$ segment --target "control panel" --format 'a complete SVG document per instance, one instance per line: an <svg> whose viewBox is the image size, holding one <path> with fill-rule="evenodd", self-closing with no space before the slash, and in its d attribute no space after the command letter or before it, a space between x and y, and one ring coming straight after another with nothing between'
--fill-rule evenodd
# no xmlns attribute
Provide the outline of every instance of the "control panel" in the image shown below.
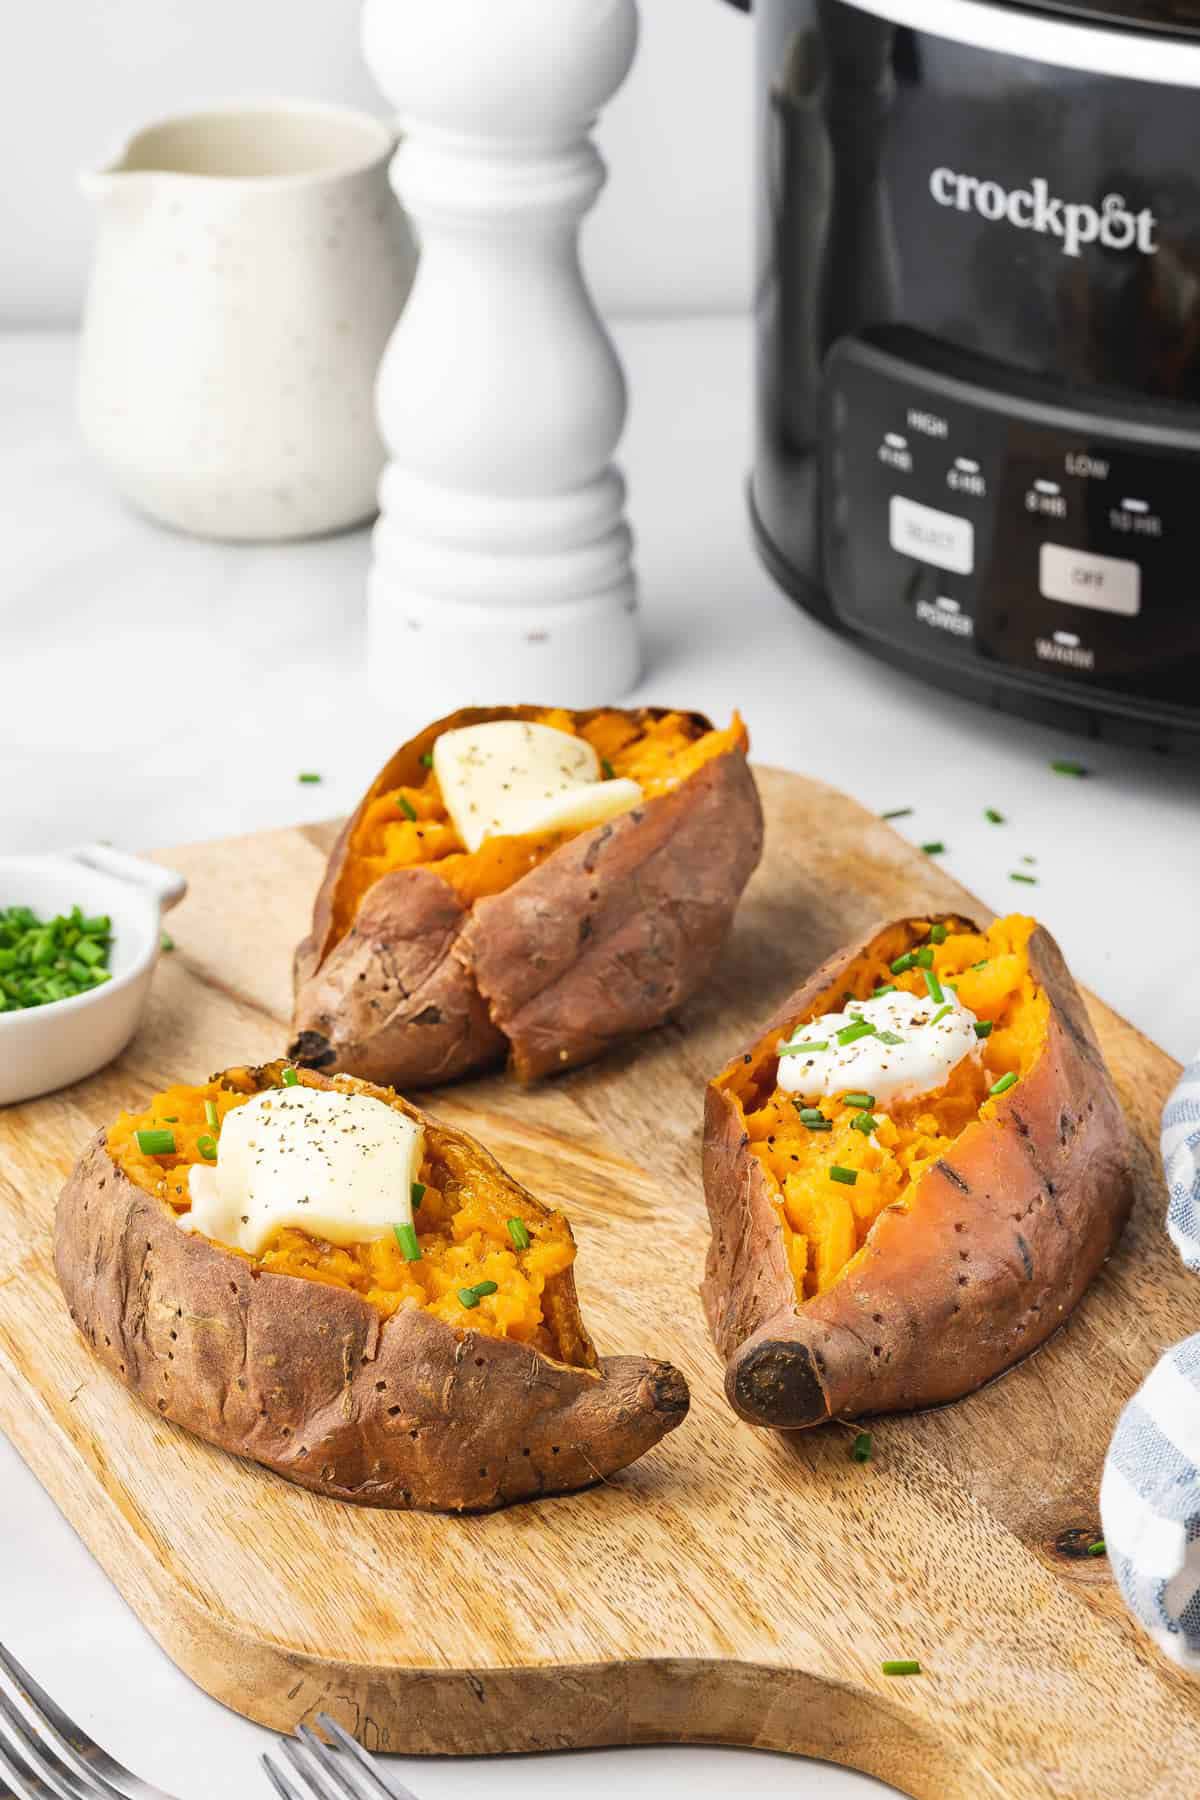
<svg viewBox="0 0 1200 1800"><path fill-rule="evenodd" d="M823 448L823 545L826 578L836 613L854 630L942 663L971 663L1039 686L1072 684L1081 698L1101 692L1200 718L1200 441L1160 418L1084 414L1037 396L928 367L875 345L848 339L833 348L827 370Z"/></svg>

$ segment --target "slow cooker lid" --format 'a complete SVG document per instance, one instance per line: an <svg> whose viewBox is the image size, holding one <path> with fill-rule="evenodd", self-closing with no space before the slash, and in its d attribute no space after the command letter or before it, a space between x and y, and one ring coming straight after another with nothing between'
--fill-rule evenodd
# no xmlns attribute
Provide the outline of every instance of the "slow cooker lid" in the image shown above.
<svg viewBox="0 0 1200 1800"><path fill-rule="evenodd" d="M1172 36L1200 36L1200 0L1000 0L1000 4L1025 11L1066 15L1086 23L1108 26L1134 27Z"/></svg>

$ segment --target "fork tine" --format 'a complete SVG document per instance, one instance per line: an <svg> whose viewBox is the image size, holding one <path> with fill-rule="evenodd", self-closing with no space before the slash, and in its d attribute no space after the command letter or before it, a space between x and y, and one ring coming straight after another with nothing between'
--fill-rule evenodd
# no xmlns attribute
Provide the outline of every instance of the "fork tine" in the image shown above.
<svg viewBox="0 0 1200 1800"><path fill-rule="evenodd" d="M315 1772L309 1764L315 1760L305 1746L292 1739L284 1739L281 1745L282 1751L296 1772L317 1800L337 1800L318 1764ZM352 1800L358 1800L358 1796L352 1796Z"/></svg>
<svg viewBox="0 0 1200 1800"><path fill-rule="evenodd" d="M363 1790L358 1781L352 1778L336 1759L335 1755L307 1725L301 1724L296 1727L296 1734L322 1773L335 1783L340 1793L348 1800L363 1800Z"/></svg>
<svg viewBox="0 0 1200 1800"><path fill-rule="evenodd" d="M52 1791L57 1800L88 1800L99 1791L93 1788L85 1790L70 1775L63 1765L55 1761L50 1751L33 1736L24 1719L0 1688L0 1720L4 1721L0 1734L0 1759L18 1756L28 1773L40 1778L45 1791Z"/></svg>
<svg viewBox="0 0 1200 1800"><path fill-rule="evenodd" d="M339 1746L351 1755L375 1785L375 1789L389 1800L417 1800L410 1789L401 1782L391 1786L384 1782L369 1753L333 1718L325 1712L316 1714L316 1723L332 1737Z"/></svg>
<svg viewBox="0 0 1200 1800"><path fill-rule="evenodd" d="M5 1740L0 1739L0 1772L15 1784L16 1791L21 1800L55 1800L52 1790L45 1786L12 1751Z"/></svg>
<svg viewBox="0 0 1200 1800"><path fill-rule="evenodd" d="M50 1739L60 1762L65 1763L82 1784L84 1793L98 1795L104 1800L126 1800L126 1796L108 1782L98 1768L88 1765L84 1753L91 1754L108 1767L114 1766L107 1754L59 1707L6 1647L0 1642L0 1668L8 1677L39 1735Z"/></svg>
<svg viewBox="0 0 1200 1800"><path fill-rule="evenodd" d="M303 1800L303 1796L299 1794L273 1762L269 1754L263 1753L260 1757L260 1761L272 1785L283 1800Z"/></svg>

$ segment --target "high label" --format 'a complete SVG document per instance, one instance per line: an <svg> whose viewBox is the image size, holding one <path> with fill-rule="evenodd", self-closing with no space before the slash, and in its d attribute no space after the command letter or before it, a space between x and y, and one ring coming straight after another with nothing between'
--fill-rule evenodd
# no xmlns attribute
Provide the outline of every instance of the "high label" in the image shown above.
<svg viewBox="0 0 1200 1800"><path fill-rule="evenodd" d="M1040 177L1032 179L1028 188L1009 190L996 181L958 173L946 167L936 168L929 177L929 190L937 205L963 212L973 211L989 222L1004 221L1018 229L1060 238L1064 255L1079 257L1084 246L1096 242L1113 251L1135 250L1144 255L1156 255L1159 247L1155 239L1158 221L1149 207L1132 214L1119 194L1108 194L1097 208L1089 203L1069 202L1051 194L1048 182Z"/></svg>

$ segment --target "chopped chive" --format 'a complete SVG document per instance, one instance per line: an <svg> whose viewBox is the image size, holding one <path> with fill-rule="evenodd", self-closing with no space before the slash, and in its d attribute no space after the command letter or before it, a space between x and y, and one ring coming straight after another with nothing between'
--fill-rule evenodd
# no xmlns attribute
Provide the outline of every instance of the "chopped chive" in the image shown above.
<svg viewBox="0 0 1200 1800"><path fill-rule="evenodd" d="M881 1669L883 1674L889 1676L902 1676L913 1675L922 1673L921 1663L915 1659L890 1659L882 1662Z"/></svg>
<svg viewBox="0 0 1200 1800"><path fill-rule="evenodd" d="M433 755L429 752L424 752L419 759L422 765L428 769L433 768Z"/></svg>
<svg viewBox="0 0 1200 1800"><path fill-rule="evenodd" d="M941 1021L946 1016L954 1011L954 1007L952 1003L947 1003L940 1008L930 1021L930 1026L935 1025Z"/></svg>
<svg viewBox="0 0 1200 1800"><path fill-rule="evenodd" d="M923 843L920 847L923 853L929 856L937 856L945 853L945 843L939 840Z"/></svg>
<svg viewBox="0 0 1200 1800"><path fill-rule="evenodd" d="M1010 881L1030 885L1038 885L1038 877L1021 871L1011 871L1009 877Z"/></svg>
<svg viewBox="0 0 1200 1800"><path fill-rule="evenodd" d="M1022 863L1028 865L1036 865L1038 858L1033 855L1026 854L1021 857Z"/></svg>
<svg viewBox="0 0 1200 1800"><path fill-rule="evenodd" d="M829 1040L807 1042L789 1042L780 1049L779 1055L787 1055L808 1051L817 1052L826 1050L829 1046Z"/></svg>
<svg viewBox="0 0 1200 1800"><path fill-rule="evenodd" d="M906 806L885 811L880 814L881 819L885 821L911 816L914 810L911 806Z"/></svg>
<svg viewBox="0 0 1200 1800"><path fill-rule="evenodd" d="M839 1046L845 1046L867 1036L877 1035L877 1029L871 1022L859 1019L852 1024L843 1028L836 1033L836 1040Z"/></svg>
<svg viewBox="0 0 1200 1800"><path fill-rule="evenodd" d="M134 1134L139 1149L144 1155L152 1156L175 1155L176 1151L175 1137L173 1131L162 1129L141 1129Z"/></svg>
<svg viewBox="0 0 1200 1800"><path fill-rule="evenodd" d="M393 1229L395 1237L407 1262L411 1263L423 1259L414 1225L410 1223L394 1224Z"/></svg>
<svg viewBox="0 0 1200 1800"><path fill-rule="evenodd" d="M458 1298L464 1307L472 1308L478 1305L481 1298L496 1292L499 1285L493 1281L485 1280L469 1288L458 1289Z"/></svg>
<svg viewBox="0 0 1200 1800"><path fill-rule="evenodd" d="M506 1220L507 1230L515 1248L520 1251L527 1250L530 1246L531 1239L527 1228L521 1219L513 1217Z"/></svg>
<svg viewBox="0 0 1200 1800"><path fill-rule="evenodd" d="M936 1004L940 1004L944 998L944 993L939 979L931 968L926 968L923 972L928 995Z"/></svg>
<svg viewBox="0 0 1200 1800"><path fill-rule="evenodd" d="M216 1161L218 1153L216 1139L206 1134L200 1136L197 1140L197 1148L202 1158L207 1161Z"/></svg>
<svg viewBox="0 0 1200 1800"><path fill-rule="evenodd" d="M485 1280L475 1285L474 1291L482 1298L498 1291L498 1284L492 1280Z"/></svg>
<svg viewBox="0 0 1200 1800"><path fill-rule="evenodd" d="M1006 822L1005 816L994 808L989 806L984 809L984 817L990 822L994 824L1002 824Z"/></svg>
<svg viewBox="0 0 1200 1800"><path fill-rule="evenodd" d="M994 1026L993 1021L983 1020L977 1020L974 1025L974 1031L976 1036L981 1039L985 1039L992 1034Z"/></svg>
<svg viewBox="0 0 1200 1800"><path fill-rule="evenodd" d="M875 988L872 993L872 998L878 998L897 991L895 983L888 983Z"/></svg>
<svg viewBox="0 0 1200 1800"><path fill-rule="evenodd" d="M420 1208L426 1189L427 1185L415 1180L411 1185L411 1205L414 1210Z"/></svg>
<svg viewBox="0 0 1200 1800"><path fill-rule="evenodd" d="M860 1109L869 1109L875 1105L875 1096L865 1092L851 1092L843 1095L842 1099L844 1105Z"/></svg>
<svg viewBox="0 0 1200 1800"><path fill-rule="evenodd" d="M924 946L915 953L917 966L927 970L932 968L934 959L932 948Z"/></svg>
<svg viewBox="0 0 1200 1800"><path fill-rule="evenodd" d="M899 975L904 973L916 966L917 960L916 952L907 952L896 959L889 965L892 975Z"/></svg>
<svg viewBox="0 0 1200 1800"><path fill-rule="evenodd" d="M970 966L972 971L978 971L988 966L988 959L985 958L975 963Z"/></svg>
<svg viewBox="0 0 1200 1800"><path fill-rule="evenodd" d="M819 1107L803 1106L798 1107L800 1118L806 1122L813 1120L822 1121L825 1116Z"/></svg>
<svg viewBox="0 0 1200 1800"><path fill-rule="evenodd" d="M178 1122L178 1116L167 1116L164 1121L166 1124L173 1124Z"/></svg>
<svg viewBox="0 0 1200 1800"><path fill-rule="evenodd" d="M397 804L400 810L410 822L417 822L417 812L405 794L401 793L397 797Z"/></svg>
<svg viewBox="0 0 1200 1800"><path fill-rule="evenodd" d="M929 933L929 941L933 944L941 944L946 941L947 933L946 924L938 922L931 925Z"/></svg>
<svg viewBox="0 0 1200 1800"><path fill-rule="evenodd" d="M832 1123L818 1108L801 1106L797 1103L798 1111L800 1120L807 1130L819 1132L832 1132Z"/></svg>
<svg viewBox="0 0 1200 1800"><path fill-rule="evenodd" d="M1097 1540L1088 1546L1087 1553L1090 1556L1098 1556L1106 1554L1106 1541L1102 1538Z"/></svg>
<svg viewBox="0 0 1200 1800"><path fill-rule="evenodd" d="M1016 1084L1018 1077L1016 1072L1010 1071L995 1082L989 1090L990 1096L999 1096Z"/></svg>
<svg viewBox="0 0 1200 1800"><path fill-rule="evenodd" d="M611 762L606 758L601 758L600 760L603 776L607 779L615 779L615 771Z"/></svg>
<svg viewBox="0 0 1200 1800"><path fill-rule="evenodd" d="M828 1174L830 1180L845 1185L854 1186L858 1178L857 1170L834 1164L829 1167Z"/></svg>
<svg viewBox="0 0 1200 1800"><path fill-rule="evenodd" d="M897 1046L902 1044L906 1041L902 1036L889 1031L885 1030L877 1033L879 1041L889 1046Z"/></svg>
<svg viewBox="0 0 1200 1800"><path fill-rule="evenodd" d="M323 778L319 773L309 771L299 773L297 779L300 784L319 784Z"/></svg>
<svg viewBox="0 0 1200 1800"><path fill-rule="evenodd" d="M1052 771L1061 775L1079 778L1085 777L1088 773L1087 768L1077 761L1070 759L1052 759L1049 765Z"/></svg>
<svg viewBox="0 0 1200 1800"><path fill-rule="evenodd" d="M863 1463L871 1459L872 1453L872 1433L868 1431L859 1431L855 1437L852 1451L853 1459L857 1462Z"/></svg>
<svg viewBox="0 0 1200 1800"><path fill-rule="evenodd" d="M205 1115L207 1123L214 1132L217 1129L219 1121L217 1108L215 1102L211 1100L205 1100Z"/></svg>
<svg viewBox="0 0 1200 1800"><path fill-rule="evenodd" d="M168 953L174 951L176 947L175 942L168 932L162 931L160 939L160 948L163 953Z"/></svg>
<svg viewBox="0 0 1200 1800"><path fill-rule="evenodd" d="M283 1069L282 1074L282 1085L287 1086L293 1086L298 1084L299 1080L298 1073L294 1067L288 1066Z"/></svg>
<svg viewBox="0 0 1200 1800"><path fill-rule="evenodd" d="M877 1129L878 1121L870 1111L861 1111L851 1122L852 1128L857 1130L868 1137Z"/></svg>

